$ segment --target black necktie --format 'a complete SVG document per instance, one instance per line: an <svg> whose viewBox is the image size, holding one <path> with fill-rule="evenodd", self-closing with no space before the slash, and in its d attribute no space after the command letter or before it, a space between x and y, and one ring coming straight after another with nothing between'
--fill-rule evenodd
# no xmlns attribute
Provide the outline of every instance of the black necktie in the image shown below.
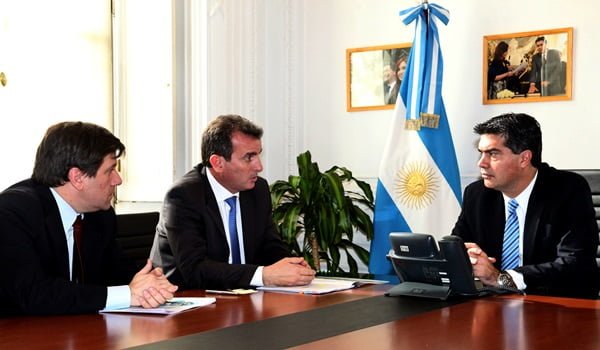
<svg viewBox="0 0 600 350"><path fill-rule="evenodd" d="M81 215L78 215L73 225L73 233L74 241L72 275L72 281L79 283L83 283L84 279L83 265L82 246L82 228L83 224Z"/></svg>

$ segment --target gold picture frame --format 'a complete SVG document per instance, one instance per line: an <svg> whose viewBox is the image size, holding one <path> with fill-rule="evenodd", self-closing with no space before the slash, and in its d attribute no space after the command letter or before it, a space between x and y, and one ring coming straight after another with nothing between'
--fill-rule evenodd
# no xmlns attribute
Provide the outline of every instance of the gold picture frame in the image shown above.
<svg viewBox="0 0 600 350"><path fill-rule="evenodd" d="M397 77L402 75L407 64L411 45L410 43L402 43L388 45L346 49L347 112L361 111L393 109L400 83Z"/></svg>
<svg viewBox="0 0 600 350"><path fill-rule="evenodd" d="M483 85L482 92L483 104L494 104L557 101L572 99L573 27L504 34L483 36Z"/></svg>

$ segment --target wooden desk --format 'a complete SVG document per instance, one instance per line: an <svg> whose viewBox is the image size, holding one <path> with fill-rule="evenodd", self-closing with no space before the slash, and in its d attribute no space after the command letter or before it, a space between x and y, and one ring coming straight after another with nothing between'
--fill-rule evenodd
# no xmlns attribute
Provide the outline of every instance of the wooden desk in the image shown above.
<svg viewBox="0 0 600 350"><path fill-rule="evenodd" d="M488 350L503 349L600 349L600 300L589 300L532 296L504 296L482 298L415 316L363 329L294 347L293 349L343 349L347 348L360 349L484 349Z"/></svg>
<svg viewBox="0 0 600 350"><path fill-rule="evenodd" d="M117 349L136 346L160 341L182 336L280 316L298 312L380 295L389 289L391 285L375 285L326 295L316 296L276 293L267 293L259 292L255 294L242 296L208 295L218 298L216 304L170 316L106 314L42 317L19 317L0 319L0 349L32 349L36 348L61 349ZM205 296L204 290L180 292L176 296Z"/></svg>
<svg viewBox="0 0 600 350"><path fill-rule="evenodd" d="M247 296L217 296L217 304L171 316L129 315L110 314L50 317L23 317L0 319L0 349L26 348L79 349L111 349L138 346L153 348L183 349L193 347L211 348L208 339L224 345L218 349L239 348L240 339L247 342L247 349L261 340L263 349L287 347L268 340L286 339L291 334L300 335L302 340L293 340L292 345L300 349L385 349L389 348L458 349L482 348L491 349L545 349L549 348L600 349L600 300L586 300L530 296L490 297L449 303L431 300L407 298L387 298L380 295L391 287L387 285L377 285L321 296L312 296L261 292ZM372 301L388 307L393 319L368 326L355 325L355 329L312 339L305 334L314 334L314 330L331 328L331 316L344 321L374 318L372 309L364 309L359 313L346 312L354 305L367 305ZM181 292L180 296L204 296L202 291ZM325 310L329 310L329 318L315 316ZM267 341L256 338L268 333ZM305 326L307 318L312 328Z"/></svg>

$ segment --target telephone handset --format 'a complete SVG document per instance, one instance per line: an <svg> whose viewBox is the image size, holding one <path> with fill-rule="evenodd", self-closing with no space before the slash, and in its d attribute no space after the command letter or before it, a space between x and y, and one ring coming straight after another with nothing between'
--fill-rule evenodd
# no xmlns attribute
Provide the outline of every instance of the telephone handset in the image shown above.
<svg viewBox="0 0 600 350"><path fill-rule="evenodd" d="M446 266L448 275L450 280L450 287L452 294L463 295L482 295L492 293L522 293L521 290L503 287L493 287L485 286L478 280L474 280L473 269L468 254L463 241L459 236L445 236L438 242L442 256L447 262Z"/></svg>
<svg viewBox="0 0 600 350"><path fill-rule="evenodd" d="M450 288L454 294L465 295L478 295L481 291L476 287L472 267L463 240L457 236L445 236L438 242L441 254L448 262L446 266L448 275L450 279Z"/></svg>

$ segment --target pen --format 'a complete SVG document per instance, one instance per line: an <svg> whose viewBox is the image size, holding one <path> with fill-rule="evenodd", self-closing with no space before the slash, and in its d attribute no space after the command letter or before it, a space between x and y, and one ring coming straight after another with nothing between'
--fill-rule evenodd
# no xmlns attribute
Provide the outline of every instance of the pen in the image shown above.
<svg viewBox="0 0 600 350"><path fill-rule="evenodd" d="M220 294L233 295L244 295L256 293L256 290L252 289L228 289L226 290L205 290L206 293Z"/></svg>
<svg viewBox="0 0 600 350"><path fill-rule="evenodd" d="M234 291L230 290L205 290L206 293L219 294L235 295L239 294Z"/></svg>

